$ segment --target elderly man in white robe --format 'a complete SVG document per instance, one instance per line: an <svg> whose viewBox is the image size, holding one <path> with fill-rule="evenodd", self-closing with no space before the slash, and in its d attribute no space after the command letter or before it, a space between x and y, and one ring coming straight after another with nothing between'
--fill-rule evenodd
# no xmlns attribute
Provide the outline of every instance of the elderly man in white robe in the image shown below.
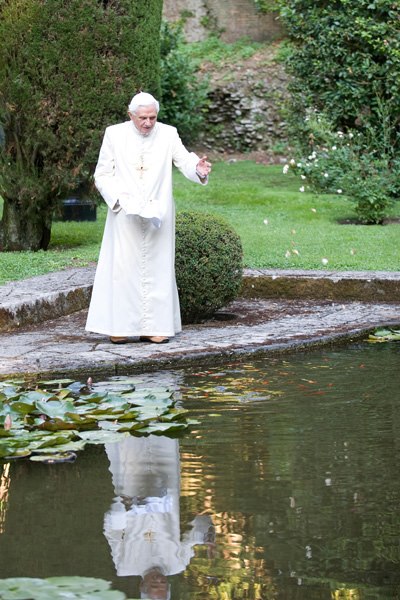
<svg viewBox="0 0 400 600"><path fill-rule="evenodd" d="M175 211L172 193L172 167L173 163L190 181L206 185L211 168L206 156L200 157L187 150L182 143L176 128L157 121L159 103L152 95L142 92L133 97L128 109L129 121L108 127L105 132L94 176L96 186L108 206L108 211L86 326L86 330L109 336L112 343L126 343L135 338L145 342L164 343L181 330L180 308L175 276Z"/></svg>

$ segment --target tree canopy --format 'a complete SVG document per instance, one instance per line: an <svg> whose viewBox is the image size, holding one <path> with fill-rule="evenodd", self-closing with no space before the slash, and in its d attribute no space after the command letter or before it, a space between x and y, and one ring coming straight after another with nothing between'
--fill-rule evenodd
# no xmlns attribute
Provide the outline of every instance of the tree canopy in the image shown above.
<svg viewBox="0 0 400 600"><path fill-rule="evenodd" d="M141 88L156 95L160 93L160 33L162 0L149 0L145 3L131 0L68 0L1 0L0 7L0 121L4 134L0 157L0 192L4 200L1 238L3 250L39 249L46 248L50 238L51 222L55 207L69 191L87 187L97 156L104 128L111 123L125 118L127 106L132 95Z"/></svg>

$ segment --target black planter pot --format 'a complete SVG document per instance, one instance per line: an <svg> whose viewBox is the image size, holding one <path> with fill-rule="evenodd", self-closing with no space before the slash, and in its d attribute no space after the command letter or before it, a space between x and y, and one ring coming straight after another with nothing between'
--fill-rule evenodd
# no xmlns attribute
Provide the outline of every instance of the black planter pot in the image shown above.
<svg viewBox="0 0 400 600"><path fill-rule="evenodd" d="M62 221L96 221L97 217L97 208L95 204L77 197L74 197L63 200L61 218Z"/></svg>

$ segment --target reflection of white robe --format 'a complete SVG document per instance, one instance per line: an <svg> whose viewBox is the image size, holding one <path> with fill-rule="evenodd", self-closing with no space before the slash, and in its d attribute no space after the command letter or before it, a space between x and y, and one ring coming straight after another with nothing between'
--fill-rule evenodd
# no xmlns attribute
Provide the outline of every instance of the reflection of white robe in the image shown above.
<svg viewBox="0 0 400 600"><path fill-rule="evenodd" d="M162 436L150 436L142 438L128 437L121 442L106 445L116 498L105 516L104 525L104 532L111 548L112 555L118 576L142 575L153 567L160 567L166 576L182 572L190 562L195 544L204 543L204 538L211 521L209 516L196 517L192 524L194 529L180 540L180 526L179 497L180 493L179 452L178 441Z"/></svg>
<svg viewBox="0 0 400 600"><path fill-rule="evenodd" d="M158 122L148 136L141 135L131 121L107 127L95 173L96 186L109 207L88 316L86 329L106 335L119 336L162 335L170 337L181 330L179 303L175 279L174 259L175 251L175 214L172 193L172 164L176 165L188 179L200 183L195 169L200 157L188 152L183 145L175 128ZM161 223L160 227L155 227L154 222Z"/></svg>

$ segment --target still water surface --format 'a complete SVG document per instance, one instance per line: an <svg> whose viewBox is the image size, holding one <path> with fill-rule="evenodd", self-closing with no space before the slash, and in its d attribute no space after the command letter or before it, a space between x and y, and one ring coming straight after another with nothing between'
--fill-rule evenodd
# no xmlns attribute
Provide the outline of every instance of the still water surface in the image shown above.
<svg viewBox="0 0 400 600"><path fill-rule="evenodd" d="M105 447L88 447L73 464L45 465L24 461L0 465L0 577L47 577L55 575L78 575L105 578L131 598L139 598L143 572L156 565L164 568L172 600L273 600L378 600L400 598L400 343L351 347L214 367L161 373L141 377L138 387L152 384L172 386L198 423L183 439L173 440L163 437L135 438Z"/></svg>

